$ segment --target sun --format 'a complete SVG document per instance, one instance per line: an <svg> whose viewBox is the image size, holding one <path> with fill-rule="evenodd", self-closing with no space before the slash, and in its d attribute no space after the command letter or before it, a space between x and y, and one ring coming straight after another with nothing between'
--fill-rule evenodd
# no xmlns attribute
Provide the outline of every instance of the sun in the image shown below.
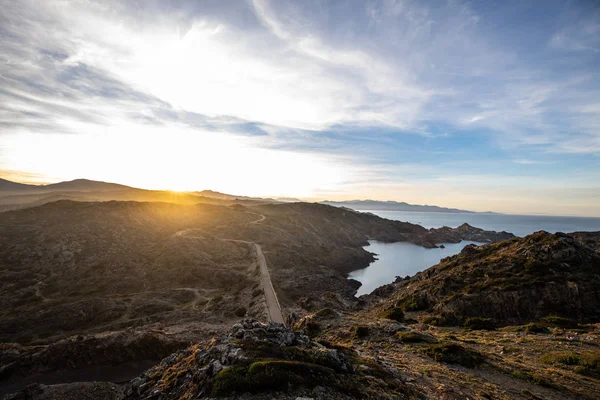
<svg viewBox="0 0 600 400"><path fill-rule="evenodd" d="M238 136L232 133L215 133L187 127L167 128L160 126L135 125L124 121L113 126L100 128L87 125L71 125L71 129L85 132L77 135L50 134L38 135L29 133L8 136L4 144L6 150L4 158L19 171L51 177L56 180L70 180L84 177L88 179L119 183L139 188L183 192L207 189L247 196L271 196L312 197L318 191L339 187L350 180L356 167L329 155L314 153L265 148L251 138Z"/></svg>

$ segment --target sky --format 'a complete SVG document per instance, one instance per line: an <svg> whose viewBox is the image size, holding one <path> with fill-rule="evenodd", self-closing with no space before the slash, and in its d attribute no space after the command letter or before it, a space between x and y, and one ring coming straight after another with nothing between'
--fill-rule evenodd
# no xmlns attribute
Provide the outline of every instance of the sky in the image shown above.
<svg viewBox="0 0 600 400"><path fill-rule="evenodd" d="M82 178L114 182L150 189L191 190L209 189L248 196L283 196L314 200L373 199L512 213L600 216L600 3L596 1L316 1L254 0L156 1L0 0L0 177L21 182L46 183Z"/></svg>

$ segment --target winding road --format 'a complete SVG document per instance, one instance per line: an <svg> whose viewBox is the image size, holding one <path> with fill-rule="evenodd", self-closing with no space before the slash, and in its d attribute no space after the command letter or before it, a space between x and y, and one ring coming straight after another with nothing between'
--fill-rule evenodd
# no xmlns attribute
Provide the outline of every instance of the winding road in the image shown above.
<svg viewBox="0 0 600 400"><path fill-rule="evenodd" d="M270 321L286 325L285 324L280 305L272 283L265 256L260 245L254 242L234 239L218 239L220 240L248 244L254 246L256 253L260 269L261 281L263 288L268 315ZM175 236L180 237L186 237L199 239L203 239L203 237L197 236L189 236L188 234L197 229L186 229L175 233ZM255 224L263 221L266 217L262 214L250 213L251 214L259 215L260 219L250 222L250 224Z"/></svg>

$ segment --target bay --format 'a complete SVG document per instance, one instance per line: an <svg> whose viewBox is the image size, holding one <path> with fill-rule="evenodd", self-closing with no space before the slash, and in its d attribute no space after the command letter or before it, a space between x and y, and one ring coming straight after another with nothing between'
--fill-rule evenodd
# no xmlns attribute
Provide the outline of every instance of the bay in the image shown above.
<svg viewBox="0 0 600 400"><path fill-rule="evenodd" d="M407 242L387 243L375 241L369 241L370 245L363 248L377 255L377 260L373 262L366 268L354 271L349 274L348 278L355 279L363 284L359 288L356 296L370 293L377 288L383 285L393 282L397 276L403 277L412 275L438 263L442 258L456 254L462 250L465 246L472 243L477 244L481 244L475 242L467 241L445 244L445 248L437 248L429 249Z"/></svg>

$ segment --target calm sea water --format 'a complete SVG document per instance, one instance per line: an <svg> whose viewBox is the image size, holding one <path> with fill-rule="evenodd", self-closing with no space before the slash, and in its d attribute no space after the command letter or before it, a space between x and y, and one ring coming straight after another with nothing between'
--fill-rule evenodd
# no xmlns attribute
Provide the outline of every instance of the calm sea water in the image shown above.
<svg viewBox="0 0 600 400"><path fill-rule="evenodd" d="M462 248L471 243L479 244L474 242L466 241L454 244L445 244L445 248L426 249L426 248L409 243L404 242L392 243L386 243L375 241L370 241L370 245L365 247L366 250L376 254L378 259L372 263L366 268L351 272L348 277L359 281L363 284L358 290L356 296L370 293L375 289L383 285L393 282L397 276L411 276L418 272L438 263L440 259L458 253Z"/></svg>
<svg viewBox="0 0 600 400"><path fill-rule="evenodd" d="M524 236L542 229L549 232L600 231L600 218L591 218L515 215L464 213L401 212L393 211L381 211L359 210L368 211L385 218L419 224L427 228L438 228L442 226L457 227L465 222L476 227L489 230L510 232L518 236ZM438 263L442 258L456 254L469 243L475 243L466 241L456 244L445 244L446 249L428 249L409 243L402 242L396 243L383 243L375 241L370 241L370 246L364 248L376 254L378 259L372 263L366 268L352 272L349 277L363 283L356 295L360 295L370 293L379 286L393 282L397 276L413 275Z"/></svg>

